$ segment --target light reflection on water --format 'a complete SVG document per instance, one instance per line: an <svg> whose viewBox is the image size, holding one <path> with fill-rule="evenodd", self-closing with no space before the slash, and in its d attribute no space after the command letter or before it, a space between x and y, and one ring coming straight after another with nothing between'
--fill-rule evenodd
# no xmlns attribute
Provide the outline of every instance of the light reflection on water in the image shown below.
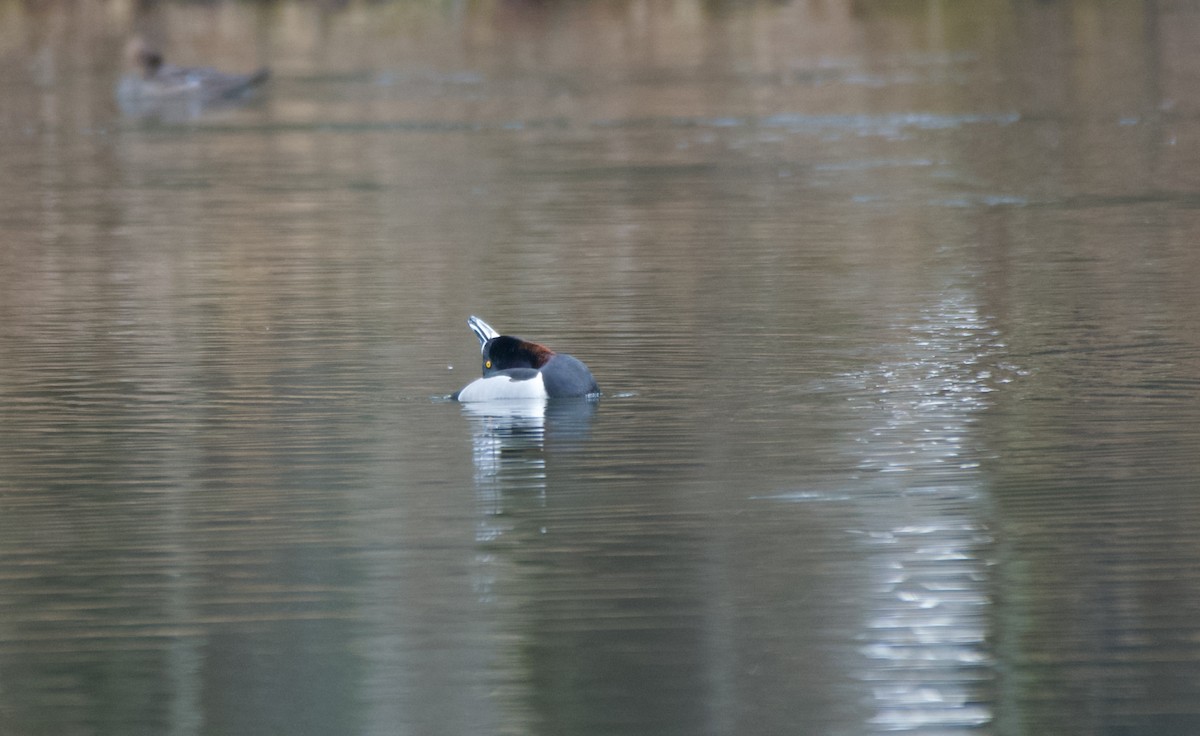
<svg viewBox="0 0 1200 736"><path fill-rule="evenodd" d="M0 26L0 45L16 63L0 76L0 194L0 656L0 733L15 733L1061 733L1195 734L1200 720L1195 480L1200 472L1195 90L1190 82L1200 18L1183 8L994 4L982 10L845 4L505 3L458 6L159 5L139 10L84 5L5 10L24 21ZM209 110L181 125L121 119L111 92L120 49L130 28L171 41L178 61L276 70L256 105ZM608 392L600 401L481 407L440 400L474 376L478 345L461 321L475 312L586 360Z"/></svg>
<svg viewBox="0 0 1200 736"><path fill-rule="evenodd" d="M881 424L870 427L861 441L862 468L897 493L872 493L872 508L864 513L870 524L863 532L865 544L871 548L872 616L865 624L863 655L869 660L862 678L871 686L878 713L869 721L883 731L971 730L989 725L994 717L995 660L988 644L992 521L984 475L979 472L984 444L973 436L977 414L986 409L994 385L1012 379L1020 370L1001 371L998 361L1005 347L999 335L961 289L947 284L942 299L909 328L910 342L900 347L900 357L858 378L866 383L862 395Z"/></svg>

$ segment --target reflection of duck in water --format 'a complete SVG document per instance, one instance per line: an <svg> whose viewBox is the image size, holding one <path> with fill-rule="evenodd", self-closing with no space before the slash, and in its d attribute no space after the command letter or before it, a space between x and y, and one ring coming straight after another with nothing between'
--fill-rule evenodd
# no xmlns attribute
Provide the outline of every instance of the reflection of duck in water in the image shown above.
<svg viewBox="0 0 1200 736"><path fill-rule="evenodd" d="M545 346L515 337L502 335L478 317L472 316L468 319L468 325L480 340L483 364L483 376L456 393L453 398L463 402L523 399L535 399L583 397L600 393L598 386L586 364L569 355L556 353Z"/></svg>
<svg viewBox="0 0 1200 736"><path fill-rule="evenodd" d="M208 107L223 103L231 103L246 97L269 77L269 70L265 67L250 73L228 73L205 67L179 67L165 63L162 54L136 41L130 45L129 55L136 70L122 77L117 88L117 100L123 111L131 115L177 115L190 116L198 114Z"/></svg>

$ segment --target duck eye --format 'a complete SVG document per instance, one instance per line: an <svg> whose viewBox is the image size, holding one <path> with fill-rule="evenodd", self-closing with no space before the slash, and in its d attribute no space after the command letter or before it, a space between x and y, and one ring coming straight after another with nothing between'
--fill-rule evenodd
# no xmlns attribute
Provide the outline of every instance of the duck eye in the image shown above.
<svg viewBox="0 0 1200 736"><path fill-rule="evenodd" d="M490 369L492 366L492 361L488 360L485 363L485 368Z"/></svg>

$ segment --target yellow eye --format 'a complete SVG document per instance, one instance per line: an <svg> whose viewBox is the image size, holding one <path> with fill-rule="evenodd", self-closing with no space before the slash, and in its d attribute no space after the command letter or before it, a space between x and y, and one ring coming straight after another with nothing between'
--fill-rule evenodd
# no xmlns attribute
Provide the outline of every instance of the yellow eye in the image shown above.
<svg viewBox="0 0 1200 736"><path fill-rule="evenodd" d="M485 368L490 369L492 366L492 362L488 359L485 363Z"/></svg>

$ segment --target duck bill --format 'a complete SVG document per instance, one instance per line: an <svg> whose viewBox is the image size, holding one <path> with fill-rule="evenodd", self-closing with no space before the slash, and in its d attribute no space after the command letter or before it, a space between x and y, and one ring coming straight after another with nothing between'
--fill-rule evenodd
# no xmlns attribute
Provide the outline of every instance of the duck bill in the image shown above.
<svg viewBox="0 0 1200 736"><path fill-rule="evenodd" d="M499 333L484 321L473 315L468 318L467 323L469 327L477 337L481 344L481 349L489 340L499 336Z"/></svg>

